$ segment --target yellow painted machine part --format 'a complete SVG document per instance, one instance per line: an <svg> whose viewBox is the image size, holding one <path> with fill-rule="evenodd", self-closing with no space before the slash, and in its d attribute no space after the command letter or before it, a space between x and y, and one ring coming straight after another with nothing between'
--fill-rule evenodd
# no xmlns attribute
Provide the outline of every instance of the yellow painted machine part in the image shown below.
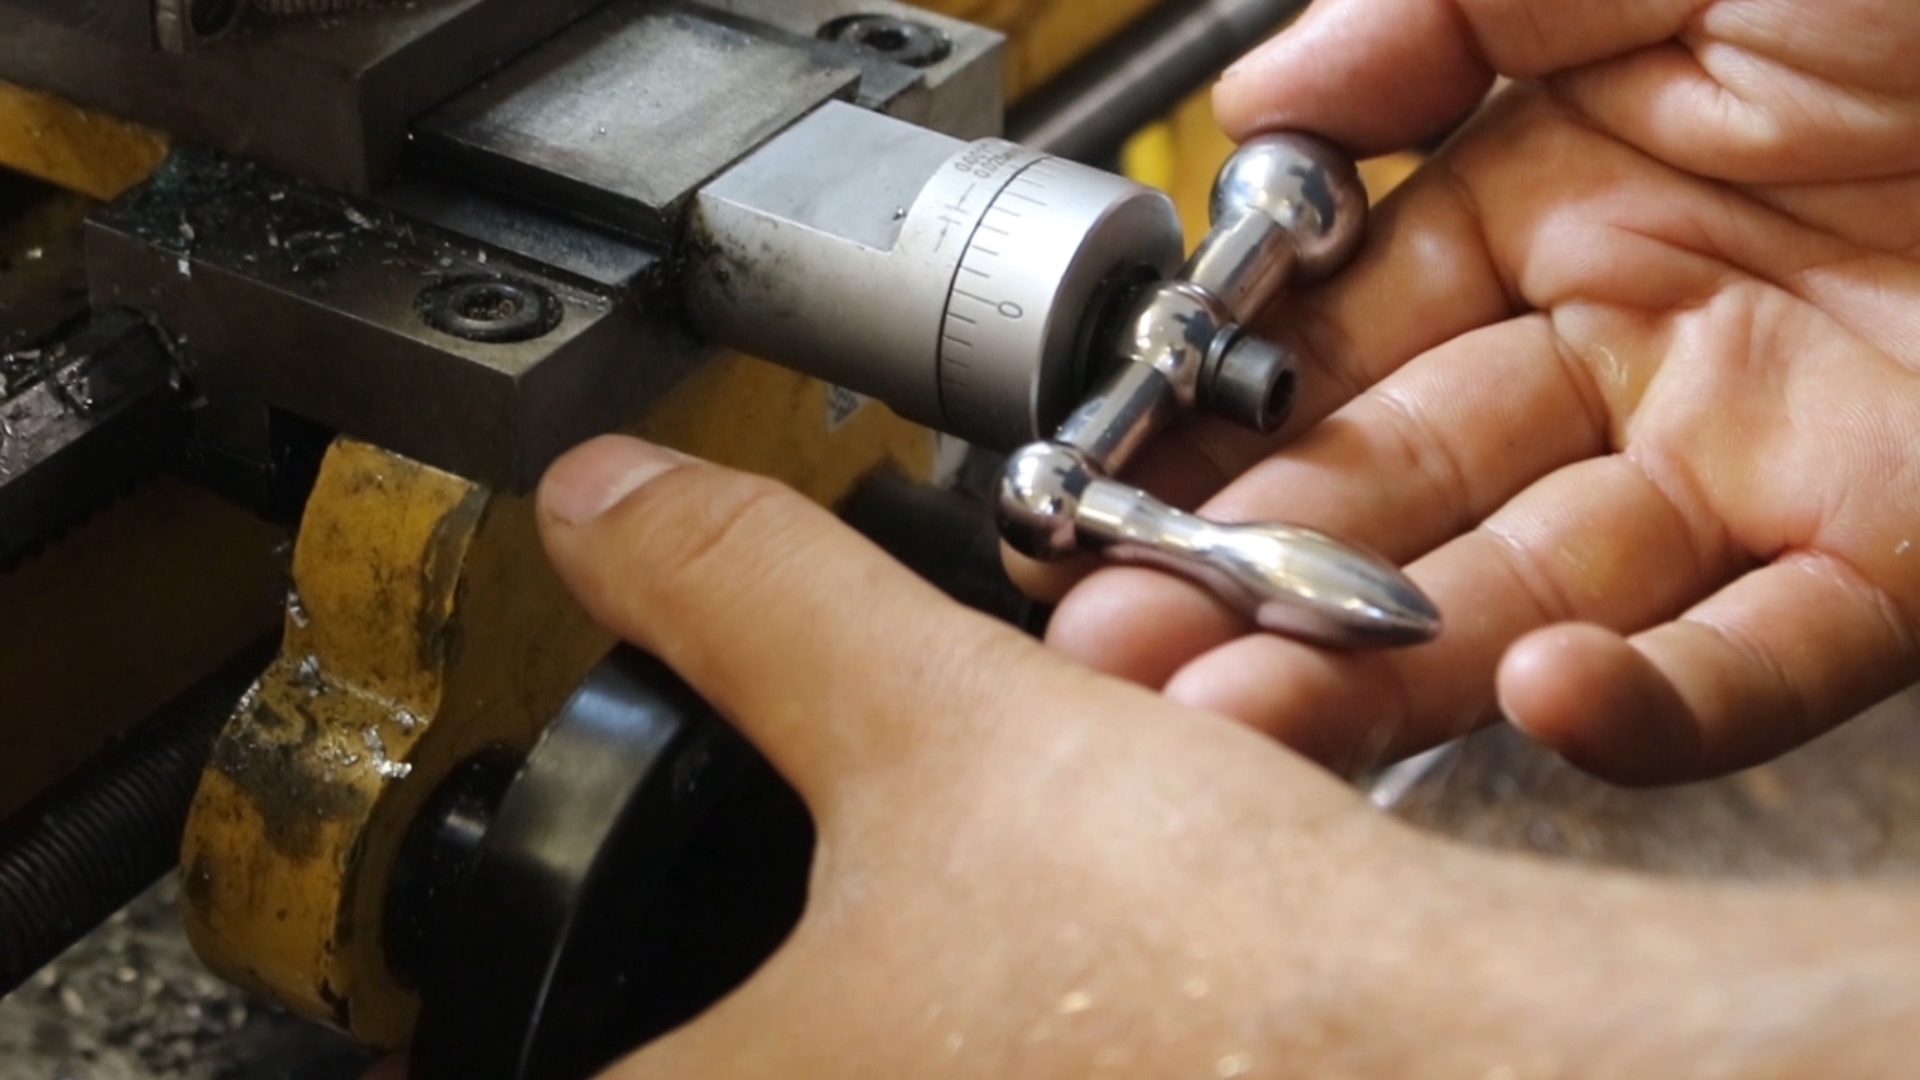
<svg viewBox="0 0 1920 1080"><path fill-rule="evenodd" d="M685 379L638 428L637 434L690 454L734 468L780 478L816 502L831 505L847 495L876 465L887 461L907 475L925 478L932 472L936 442L930 431L902 421L878 403L861 403L851 413L836 413L848 400L824 384L761 361L736 354L720 357Z"/></svg>
<svg viewBox="0 0 1920 1080"><path fill-rule="evenodd" d="M109 200L145 180L165 158L169 145L163 136L144 128L78 107L47 94L0 81L0 165L100 200Z"/></svg>
<svg viewBox="0 0 1920 1080"><path fill-rule="evenodd" d="M542 558L528 505L362 443L341 440L328 455L298 542L283 650L224 731L194 806L181 854L188 930L203 958L220 974L380 1045L398 1045L411 1025L411 998L386 968L381 938L389 869L423 802L460 761L492 745L524 751L608 644L568 600Z"/></svg>
<svg viewBox="0 0 1920 1080"><path fill-rule="evenodd" d="M330 451L307 511L294 559L294 594L282 653L225 730L196 800L181 858L189 933L202 958L219 973L376 1046L398 1047L411 1033L417 1002L386 964L383 941L384 905L395 856L426 798L456 765L489 746L525 751L612 642L565 594L539 549L529 500L509 497L362 443L342 439ZM729 356L707 365L670 394L639 430L675 448L780 478L825 504L837 501L871 471L887 466L925 479L934 460L934 436L873 404L855 408L820 384L759 361Z"/></svg>

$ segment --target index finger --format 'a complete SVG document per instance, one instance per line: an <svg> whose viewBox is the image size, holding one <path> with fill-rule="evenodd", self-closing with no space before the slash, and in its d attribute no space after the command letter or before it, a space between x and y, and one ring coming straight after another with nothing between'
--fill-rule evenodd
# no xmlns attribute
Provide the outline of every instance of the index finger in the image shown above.
<svg viewBox="0 0 1920 1080"><path fill-rule="evenodd" d="M1691 0L1321 0L1293 27L1234 67L1216 93L1217 111L1226 130L1239 139L1280 127L1313 131L1366 156L1403 149L1465 117L1491 88L1496 74L1529 79L1601 61L1661 43L1681 32L1703 3Z"/></svg>
<svg viewBox="0 0 1920 1080"><path fill-rule="evenodd" d="M1090 679L1007 627L955 605L821 509L774 481L725 470L623 437L606 437L573 451L554 466L540 490L539 519L545 545L561 577L597 622L666 662L751 739L819 815L826 816L866 780L907 774L930 760L949 770L968 758L968 748L998 734L1012 686L1040 695L1063 682L1081 693Z"/></svg>

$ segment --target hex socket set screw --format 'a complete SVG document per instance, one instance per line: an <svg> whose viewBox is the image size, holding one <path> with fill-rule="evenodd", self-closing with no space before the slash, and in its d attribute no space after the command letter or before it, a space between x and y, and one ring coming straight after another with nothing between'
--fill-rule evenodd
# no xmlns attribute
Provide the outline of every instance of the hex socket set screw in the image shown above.
<svg viewBox="0 0 1920 1080"><path fill-rule="evenodd" d="M1093 551L1117 562L1155 567L1197 581L1267 631L1337 648L1409 646L1436 637L1442 621L1433 603L1398 568L1376 556L1308 529L1276 525L1233 525L1204 521L1114 479L1148 442L1184 414L1204 411L1266 434L1280 430L1291 410L1298 374L1294 355L1247 329L1287 288L1325 280L1350 262L1364 237L1368 200L1353 163L1327 143L1304 135L1271 135L1248 144L1227 164L1212 195L1213 230L1177 278L1148 287L1132 300L1119 336L1120 362L1050 441L1031 444L1013 454L1001 483L998 506L1002 534L1017 551L1045 561Z"/></svg>

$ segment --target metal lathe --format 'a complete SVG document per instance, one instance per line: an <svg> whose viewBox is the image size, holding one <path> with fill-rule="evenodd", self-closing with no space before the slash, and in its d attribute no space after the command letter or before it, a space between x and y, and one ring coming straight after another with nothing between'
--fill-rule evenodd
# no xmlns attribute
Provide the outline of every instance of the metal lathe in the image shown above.
<svg viewBox="0 0 1920 1080"><path fill-rule="evenodd" d="M1122 143L1295 13L1298 0L893 3L888 0L0 0L0 555L0 680L13 704L0 722L0 990L8 989L174 864L195 949L215 973L376 1047L411 1048L415 1077L578 1077L710 1004L774 949L799 910L811 840L804 809L754 753L656 663L614 644L575 607L541 559L527 494L556 456L593 435L623 430L785 481L844 515L962 599L1017 620L1031 615L998 575L999 538L1042 558L1094 551L1193 577L1270 629L1353 648L1405 644L1434 634L1439 615L1392 566L1303 529L1212 524L1157 504L1118 481L1133 453L1180 415L1205 411L1266 432L1286 418L1295 359L1248 327L1285 289L1334 274L1360 241L1367 203L1351 163L1308 137L1269 139L1228 167L1196 255L1167 196L1107 171Z"/></svg>

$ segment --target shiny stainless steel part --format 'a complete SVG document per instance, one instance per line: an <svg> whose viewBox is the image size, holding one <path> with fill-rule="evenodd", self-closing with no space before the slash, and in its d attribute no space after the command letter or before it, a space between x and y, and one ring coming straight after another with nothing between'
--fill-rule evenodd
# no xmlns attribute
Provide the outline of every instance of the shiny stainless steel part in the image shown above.
<svg viewBox="0 0 1920 1080"><path fill-rule="evenodd" d="M1007 534L1023 551L1044 557L1061 550L1096 551L1115 561L1164 569L1198 582L1247 615L1264 630L1337 647L1372 648L1412 644L1431 639L1440 619L1431 602L1391 563L1311 530L1280 525L1223 525L1176 510L1131 487L1101 476L1085 455L1059 444L1039 443L1020 450L1011 461L1002 496L1003 525L1013 525Z"/></svg>
<svg viewBox="0 0 1920 1080"><path fill-rule="evenodd" d="M969 144L837 102L825 106L701 191L689 219L685 308L701 336L762 356L881 400L906 417L988 446L1007 450L1053 431L1093 381L1086 367L1088 326L1117 282L1167 276L1178 268L1183 246L1177 214L1167 197L1130 181L990 138Z"/></svg>
<svg viewBox="0 0 1920 1080"><path fill-rule="evenodd" d="M1210 208L1215 227L1182 276L1221 298L1244 322L1258 316L1288 283L1309 284L1326 279L1350 262L1364 238L1368 198L1351 160L1327 143L1311 137L1281 134L1250 142L1228 162L1216 184Z"/></svg>
<svg viewBox="0 0 1920 1080"><path fill-rule="evenodd" d="M1441 618L1430 600L1391 563L1309 530L1276 525L1224 525L1203 521L1112 480L1150 439L1182 413L1200 408L1264 432L1277 429L1287 416L1297 374L1292 354L1245 331L1244 324L1269 308L1288 284L1323 279L1353 257L1364 231L1366 199L1352 164L1330 147L1304 136L1276 136L1250 143L1225 169L1215 193L1215 229L1181 277L1142 292L1120 337L1124 361L1048 443L1032 444L1011 458L1000 491L1002 533L1017 550L1046 560L1094 549L1120 561L1158 566L1200 582L1268 630L1344 648L1415 644L1437 635Z"/></svg>

